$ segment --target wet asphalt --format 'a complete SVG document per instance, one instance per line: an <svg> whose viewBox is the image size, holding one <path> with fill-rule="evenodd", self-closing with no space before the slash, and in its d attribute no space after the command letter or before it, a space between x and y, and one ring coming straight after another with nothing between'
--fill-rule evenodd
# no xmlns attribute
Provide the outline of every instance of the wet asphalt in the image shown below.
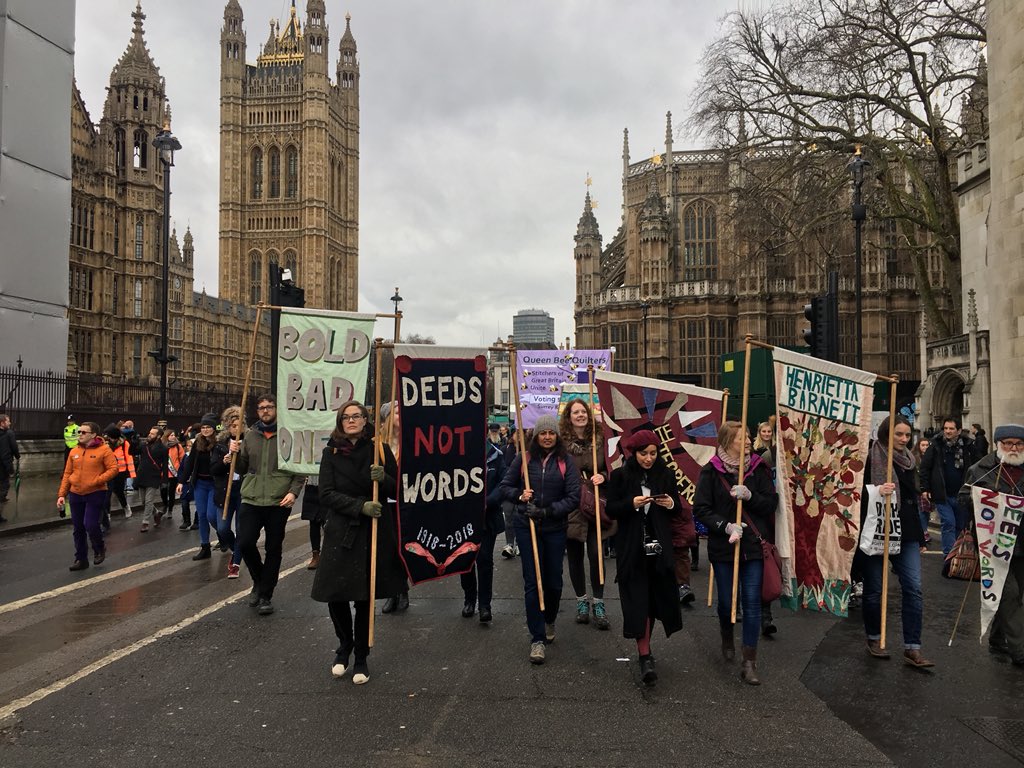
<svg viewBox="0 0 1024 768"><path fill-rule="evenodd" d="M760 688L740 682L738 665L720 661L715 615L702 601L684 612L684 631L668 639L656 632L653 642L660 679L650 690L640 684L635 644L621 637L614 561L608 561L606 598L612 631L573 623L574 602L566 575L557 634L543 667L528 664L520 562L497 558L493 625L461 617L462 596L457 577L415 587L406 613L376 616L376 642L369 660L371 682L359 687L329 674L336 642L325 606L310 600L308 524L296 519L289 527L275 614L260 618L243 601L251 581L225 579L226 554L193 563L198 534L176 530L178 521L142 535L138 517L115 519L104 565L70 574L71 536L67 528L29 529L0 541L0 766L217 766L309 764L376 766L609 766L632 765L741 766L1021 765L1024 671L997 660L977 640L977 597L969 601L953 647L946 644L967 583L942 580L939 555L925 556L925 652L938 664L932 673L912 669L899 660L899 586L893 578L889 630L894 659L881 663L865 654L859 613L845 619L776 610L779 635L760 644ZM694 575L694 589L702 598L707 592L707 567ZM81 588L38 599L71 584Z"/></svg>

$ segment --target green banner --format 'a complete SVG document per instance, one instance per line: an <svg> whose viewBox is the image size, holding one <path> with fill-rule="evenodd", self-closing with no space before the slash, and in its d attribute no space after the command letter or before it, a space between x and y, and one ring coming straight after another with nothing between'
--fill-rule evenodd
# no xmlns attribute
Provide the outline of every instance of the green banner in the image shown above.
<svg viewBox="0 0 1024 768"><path fill-rule="evenodd" d="M337 410L346 401L354 399L362 401L366 390L375 316L320 310L286 309L281 312L278 352L278 456L281 469L303 474L318 474L323 449L335 427Z"/></svg>

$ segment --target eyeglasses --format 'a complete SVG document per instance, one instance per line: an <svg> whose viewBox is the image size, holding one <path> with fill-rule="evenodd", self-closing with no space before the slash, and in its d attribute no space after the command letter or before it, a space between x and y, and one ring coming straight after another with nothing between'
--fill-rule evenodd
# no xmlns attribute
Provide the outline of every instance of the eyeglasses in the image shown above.
<svg viewBox="0 0 1024 768"><path fill-rule="evenodd" d="M88 435L93 434L91 431L87 430L78 430L77 434L82 435Z"/></svg>
<svg viewBox="0 0 1024 768"><path fill-rule="evenodd" d="M340 419L344 422L355 422L363 420L365 418L363 414L343 414Z"/></svg>
<svg viewBox="0 0 1024 768"><path fill-rule="evenodd" d="M999 442L1003 449L1017 452L1024 450L1024 441L1016 440L1003 440Z"/></svg>
<svg viewBox="0 0 1024 768"><path fill-rule="evenodd" d="M256 411L267 411L276 409L276 405L261 405L257 407Z"/></svg>

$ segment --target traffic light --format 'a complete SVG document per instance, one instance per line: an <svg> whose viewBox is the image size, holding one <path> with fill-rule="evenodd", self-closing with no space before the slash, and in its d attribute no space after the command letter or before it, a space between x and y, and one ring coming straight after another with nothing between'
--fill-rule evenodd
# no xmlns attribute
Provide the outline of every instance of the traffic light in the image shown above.
<svg viewBox="0 0 1024 768"><path fill-rule="evenodd" d="M839 355L838 322L838 296L830 293L823 296L813 297L811 303L804 306L804 315L810 324L809 328L804 329L803 336L805 343L810 349L811 356L822 359L838 362Z"/></svg>
<svg viewBox="0 0 1024 768"><path fill-rule="evenodd" d="M804 305L804 315L811 326L803 330L803 338L805 343L810 349L810 356L820 358L825 349L821 341L821 328L823 324L823 297L813 297L810 304Z"/></svg>

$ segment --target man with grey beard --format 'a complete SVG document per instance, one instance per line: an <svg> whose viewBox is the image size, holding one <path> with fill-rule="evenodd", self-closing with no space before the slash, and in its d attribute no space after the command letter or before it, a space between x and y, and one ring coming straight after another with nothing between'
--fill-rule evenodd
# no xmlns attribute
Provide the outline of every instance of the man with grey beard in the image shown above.
<svg viewBox="0 0 1024 768"><path fill-rule="evenodd" d="M975 486L1017 496L1024 496L1024 425L1008 424L997 427L994 432L996 451L980 460L969 469L959 495L959 503L973 514L971 487ZM1024 668L1024 576L1024 548L1022 536L1018 536L997 613L992 623L989 642L989 651L1001 657L1009 657L1015 666Z"/></svg>

